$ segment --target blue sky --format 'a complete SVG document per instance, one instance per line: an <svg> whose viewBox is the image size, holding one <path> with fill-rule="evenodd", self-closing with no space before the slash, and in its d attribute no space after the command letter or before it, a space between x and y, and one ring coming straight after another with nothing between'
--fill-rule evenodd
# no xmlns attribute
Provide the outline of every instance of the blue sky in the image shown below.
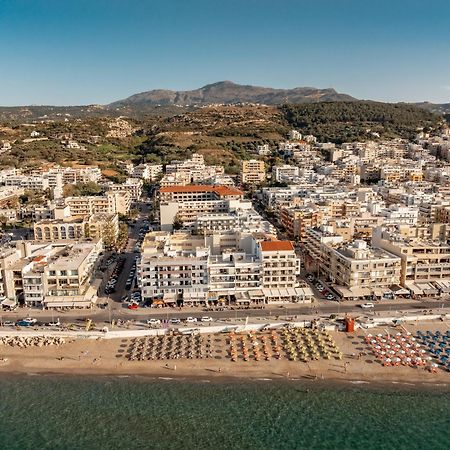
<svg viewBox="0 0 450 450"><path fill-rule="evenodd" d="M0 105L107 103L138 92L159 88L182 90L195 88L220 80L282 88L301 86L330 87L357 97L385 101L419 101L450 102L450 2L446 0L309 0L4 0L0 0Z"/></svg>

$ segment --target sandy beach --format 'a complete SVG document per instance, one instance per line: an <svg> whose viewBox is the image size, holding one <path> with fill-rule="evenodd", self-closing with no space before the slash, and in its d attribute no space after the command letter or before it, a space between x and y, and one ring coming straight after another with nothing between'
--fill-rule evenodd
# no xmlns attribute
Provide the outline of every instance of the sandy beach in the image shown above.
<svg viewBox="0 0 450 450"><path fill-rule="evenodd" d="M0 345L0 373L24 373L29 374L46 373L76 375L110 375L123 376L132 375L165 378L218 379L258 379L344 380L356 382L394 382L404 384L440 384L450 387L450 373L439 368L434 374L423 367L400 366L396 367L384 367L370 351L364 341L365 334L394 333L404 331L398 328L384 327L379 329L363 330L359 329L353 333L329 332L343 356L341 360L336 357L305 362L299 361L291 361L286 358L255 361L251 359L246 362L239 358L235 363L231 361L228 350L229 343L228 336L224 334L212 335L212 353L209 359L193 359L129 360L129 350L133 339L87 339L69 340L62 346L20 348ZM448 324L440 322L417 324L406 324L405 329L414 335L419 330L423 331L430 330L444 332L449 329Z"/></svg>

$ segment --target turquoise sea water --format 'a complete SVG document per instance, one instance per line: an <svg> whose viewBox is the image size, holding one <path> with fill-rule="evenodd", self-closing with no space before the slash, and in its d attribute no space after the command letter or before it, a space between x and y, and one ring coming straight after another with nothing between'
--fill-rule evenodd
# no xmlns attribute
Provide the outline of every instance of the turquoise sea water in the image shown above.
<svg viewBox="0 0 450 450"><path fill-rule="evenodd" d="M450 449L450 393L439 389L423 391L374 388L351 385L333 385L296 382L276 382L260 381L208 383L185 381L144 380L140 379L103 377L93 378L45 376L14 376L0 377L0 449L7 449L231 449Z"/></svg>

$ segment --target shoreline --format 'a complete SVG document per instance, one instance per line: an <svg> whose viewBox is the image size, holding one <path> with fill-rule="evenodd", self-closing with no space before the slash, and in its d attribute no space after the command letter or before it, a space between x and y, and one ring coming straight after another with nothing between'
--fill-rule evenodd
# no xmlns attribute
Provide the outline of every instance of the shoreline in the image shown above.
<svg viewBox="0 0 450 450"><path fill-rule="evenodd" d="M36 372L14 371L0 371L0 381L12 378L30 378L37 377L95 382L114 380L128 380L134 383L183 383L199 385L203 384L214 385L238 385L258 383L287 385L305 389L305 393L316 390L332 389L336 388L343 389L367 389L379 392L422 391L450 394L450 381L440 379L432 380L405 380L400 378L368 379L361 379L357 377L315 379L305 376L287 378L272 376L233 376L225 374L197 376L178 373L174 374L160 373L121 373L75 371L49 371L44 369Z"/></svg>

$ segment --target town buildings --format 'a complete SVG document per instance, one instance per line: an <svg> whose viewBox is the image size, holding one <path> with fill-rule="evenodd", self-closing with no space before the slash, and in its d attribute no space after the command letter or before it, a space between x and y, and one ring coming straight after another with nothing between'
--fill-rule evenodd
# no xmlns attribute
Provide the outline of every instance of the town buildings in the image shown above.
<svg viewBox="0 0 450 450"><path fill-rule="evenodd" d="M97 300L97 289L101 280L95 281L95 267L103 248L101 238L87 242L69 241L39 242L31 241L21 241L17 242L16 248L2 249L0 256L0 293L3 305L17 302L21 302L29 306L38 306L48 308L75 307L84 308L93 306Z"/></svg>
<svg viewBox="0 0 450 450"><path fill-rule="evenodd" d="M241 166L241 172L240 174L241 178L241 182L244 184L255 185L262 184L266 179L265 165L264 161L260 160L246 160L242 161Z"/></svg>

